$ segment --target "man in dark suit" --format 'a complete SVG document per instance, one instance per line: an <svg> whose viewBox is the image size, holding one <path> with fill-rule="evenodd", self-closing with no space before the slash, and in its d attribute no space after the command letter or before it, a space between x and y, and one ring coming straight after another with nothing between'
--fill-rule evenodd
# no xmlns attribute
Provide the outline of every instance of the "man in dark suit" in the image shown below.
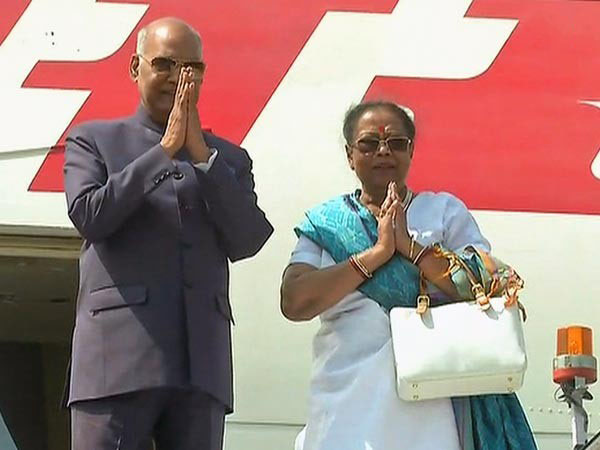
<svg viewBox="0 0 600 450"><path fill-rule="evenodd" d="M64 174L69 216L84 239L80 261L80 282L73 342L69 397L72 422L72 445L74 450L138 450L154 439L157 450L221 450L225 414L232 411L232 379L230 325L232 317L228 295L229 274L228 263L255 255L274 231L257 204L249 156L246 151L218 137L202 131L196 105L204 73L201 39L196 31L178 19L168 18L155 21L139 32L137 53L131 57L130 74L140 90L141 104L134 116L117 120L89 122L75 128L68 138Z"/></svg>

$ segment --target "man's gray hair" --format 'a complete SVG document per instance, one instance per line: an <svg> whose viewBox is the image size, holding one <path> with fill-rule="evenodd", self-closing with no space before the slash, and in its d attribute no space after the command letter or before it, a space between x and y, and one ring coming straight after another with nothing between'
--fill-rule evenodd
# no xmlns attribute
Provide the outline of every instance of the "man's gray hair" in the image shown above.
<svg viewBox="0 0 600 450"><path fill-rule="evenodd" d="M143 54L144 52L144 48L145 42L147 35L147 29L148 28L144 27L138 32L137 36L136 53L139 54Z"/></svg>

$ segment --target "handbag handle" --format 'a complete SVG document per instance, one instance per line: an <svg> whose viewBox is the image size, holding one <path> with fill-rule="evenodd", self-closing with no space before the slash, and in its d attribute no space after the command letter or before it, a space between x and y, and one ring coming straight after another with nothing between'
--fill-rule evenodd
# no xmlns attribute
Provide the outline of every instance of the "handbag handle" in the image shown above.
<svg viewBox="0 0 600 450"><path fill-rule="evenodd" d="M434 256L440 258L445 257L449 262L449 268L444 276L448 275L458 270L463 269L471 286L471 291L480 308L485 311L491 307L490 300L490 296L494 293L498 286L499 282L497 277L493 277L489 287L489 293L486 294L485 283L483 275L481 273L482 284L478 281L471 268L467 265L465 261L453 252L444 249L438 242L432 245ZM523 322L527 319L526 309L518 299L516 292L524 286L522 280L515 272L516 280L505 287L504 292L507 298L505 304L506 308L516 303L522 316ZM421 315L425 313L430 306L430 297L426 289L426 280L423 271L420 271L420 293L417 298L417 305L416 312ZM484 263L484 270L494 271L497 267L493 260L485 253L474 247L472 247ZM471 299L461 299L456 302L465 302L472 301Z"/></svg>
<svg viewBox="0 0 600 450"><path fill-rule="evenodd" d="M416 312L421 315L425 314L431 305L431 300L426 288L426 279L422 270L419 274L420 284L420 292L417 298L417 305ZM478 295L483 295L487 300L487 297L485 297L485 293L481 284L477 283L472 287L473 293L477 292ZM473 300L467 299L461 299L459 300L455 300L454 303L465 302L469 302ZM486 307L481 307L482 310L489 308L489 299Z"/></svg>
<svg viewBox="0 0 600 450"><path fill-rule="evenodd" d="M448 275L453 272L460 269L464 270L471 285L471 291L482 310L487 310L490 306L489 298L485 292L484 286L478 281L470 267L459 257L453 252L443 249L439 242L432 245L434 256L440 258L445 257L449 262L449 267L447 272L444 276ZM425 313L430 304L430 298L426 291L425 277L423 271L420 271L420 294L417 298L417 312L421 314ZM460 301L470 301L469 299L459 300Z"/></svg>
<svg viewBox="0 0 600 450"><path fill-rule="evenodd" d="M420 292L417 298L417 305L416 312L421 315L425 314L430 306L430 297L426 290L426 282L423 271L420 271L419 275L420 283Z"/></svg>

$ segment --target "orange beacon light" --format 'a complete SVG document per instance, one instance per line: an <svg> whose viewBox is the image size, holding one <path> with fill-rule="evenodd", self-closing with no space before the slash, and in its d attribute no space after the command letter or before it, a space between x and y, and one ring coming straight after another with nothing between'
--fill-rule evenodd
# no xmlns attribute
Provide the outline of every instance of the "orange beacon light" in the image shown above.
<svg viewBox="0 0 600 450"><path fill-rule="evenodd" d="M570 407L572 418L571 424L572 434L572 445L574 450L595 449L600 449L598 445L598 434L589 442L588 437L588 415L584 407L584 400L592 400L592 396L588 389L588 385L594 383L597 379L597 362L592 350L592 329L582 326L571 326L558 329L557 336L557 354L553 361L553 381L561 386L557 390L562 391L562 395L558 396L556 400L566 402Z"/></svg>
<svg viewBox="0 0 600 450"><path fill-rule="evenodd" d="M579 377L584 378L586 384L591 384L597 381L597 362L592 350L592 329L582 326L571 326L558 329L557 334L557 354L553 364L553 376L554 382L560 384L575 380L575 377Z"/></svg>

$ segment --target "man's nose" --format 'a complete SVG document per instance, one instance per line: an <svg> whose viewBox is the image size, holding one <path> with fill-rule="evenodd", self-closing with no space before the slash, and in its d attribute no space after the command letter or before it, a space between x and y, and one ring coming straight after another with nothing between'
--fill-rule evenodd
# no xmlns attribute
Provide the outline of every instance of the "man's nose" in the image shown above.
<svg viewBox="0 0 600 450"><path fill-rule="evenodd" d="M179 79L180 74L183 69L183 66L179 64L175 64L170 70L168 80L173 83L177 84Z"/></svg>

